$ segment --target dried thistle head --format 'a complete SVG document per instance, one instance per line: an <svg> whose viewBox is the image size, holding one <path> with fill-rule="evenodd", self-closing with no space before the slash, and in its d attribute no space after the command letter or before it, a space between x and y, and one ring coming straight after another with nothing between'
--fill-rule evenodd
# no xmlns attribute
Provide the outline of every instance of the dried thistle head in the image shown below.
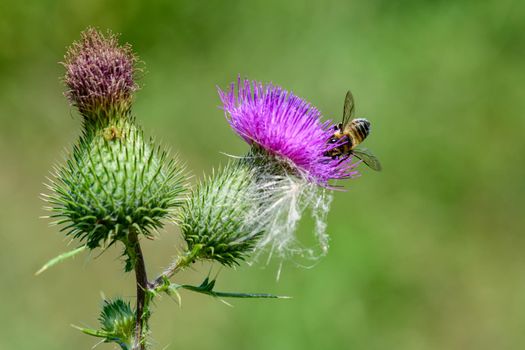
<svg viewBox="0 0 525 350"><path fill-rule="evenodd" d="M130 44L120 45L117 36L108 30L105 34L93 28L87 28L81 35L81 39L70 46L65 56L63 64L66 69L64 81L68 89L65 94L71 103L78 108L81 114L87 119L93 119L108 118L115 114L120 116L129 114L131 106L133 94L138 88L136 81L138 57L133 53Z"/></svg>

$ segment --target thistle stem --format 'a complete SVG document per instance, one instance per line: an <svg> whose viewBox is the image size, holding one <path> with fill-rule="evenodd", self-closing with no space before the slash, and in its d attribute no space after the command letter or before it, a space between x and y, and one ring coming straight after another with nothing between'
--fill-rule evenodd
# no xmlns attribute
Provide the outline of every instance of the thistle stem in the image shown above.
<svg viewBox="0 0 525 350"><path fill-rule="evenodd" d="M136 317L134 342L132 350L145 350L145 339L148 319L149 317L149 311L148 309L149 299L146 295L148 288L148 282L144 259L138 237L137 233L134 232L129 235L129 248L132 252L135 262L134 268L136 279L137 298L136 305Z"/></svg>
<svg viewBox="0 0 525 350"><path fill-rule="evenodd" d="M172 263L150 284L150 289L154 290L162 285L163 285L165 280L168 279L174 275L181 267L181 257L180 257Z"/></svg>
<svg viewBox="0 0 525 350"><path fill-rule="evenodd" d="M166 280L170 278L177 272L192 263L198 254L201 248L200 246L196 246L193 250L189 252L184 255L180 256L169 265L154 281L150 283L149 287L151 290L155 290L159 287L164 284Z"/></svg>

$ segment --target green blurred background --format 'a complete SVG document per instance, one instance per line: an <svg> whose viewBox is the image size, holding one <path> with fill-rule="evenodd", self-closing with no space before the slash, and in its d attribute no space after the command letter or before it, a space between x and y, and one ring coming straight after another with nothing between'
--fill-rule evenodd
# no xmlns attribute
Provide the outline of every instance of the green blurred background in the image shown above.
<svg viewBox="0 0 525 350"><path fill-rule="evenodd" d="M181 309L169 297L158 301L152 321L155 349L188 349L523 349L525 345L525 202L525 115L525 7L521 1L202 1L0 1L0 274L0 349L89 349L97 341L71 328L70 324L96 326L100 295L134 297L134 276L123 274L118 250L101 255L81 256L34 278L33 274L48 258L68 249L65 237L38 216L46 215L38 196L53 164L63 161L63 156L79 134L79 117L62 96L60 61L67 47L89 25L122 33L122 40L130 42L148 67L133 110L147 132L181 155L197 178L228 159L218 151L242 155L247 147L230 130L219 107L216 85L225 87L239 75L267 82L272 81L311 101L329 118L340 118L345 90L351 88L356 98L358 115L371 119L374 130L367 144L381 158L385 170L378 174L363 168L363 177L345 183L349 191L336 194L328 219L332 250L310 270L285 262L280 281L276 281L277 262L229 270L212 265L212 274L219 273L218 288L224 290L269 292L294 296L290 301L233 300L233 308L205 296L184 293ZM157 273L181 247L176 230L169 227L158 241L144 243L150 276ZM199 283L210 271L210 265L199 265L181 275L180 281ZM301 237L311 237L312 224L307 219L300 229Z"/></svg>

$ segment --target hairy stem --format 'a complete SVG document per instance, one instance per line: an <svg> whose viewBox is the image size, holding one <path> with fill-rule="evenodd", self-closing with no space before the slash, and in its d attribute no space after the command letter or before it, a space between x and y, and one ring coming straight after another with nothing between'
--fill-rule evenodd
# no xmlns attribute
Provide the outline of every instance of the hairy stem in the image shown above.
<svg viewBox="0 0 525 350"><path fill-rule="evenodd" d="M167 279L171 278L175 273L191 264L194 260L198 254L201 248L200 246L196 246L192 251L187 253L184 255L180 256L169 265L150 285L150 289L155 290L159 287L163 285Z"/></svg>
<svg viewBox="0 0 525 350"><path fill-rule="evenodd" d="M130 232L127 244L127 252L128 256L133 262L133 268L135 272L136 280L137 299L136 304L135 327L135 334L132 347L132 350L146 350L146 337L148 329L148 322L150 314L149 307L152 295L149 291L154 291L158 288L164 285L166 280L173 276L176 272L192 263L202 247L198 246L191 251L179 257L167 268L151 283L148 280L146 271L144 257L141 248L137 232Z"/></svg>
<svg viewBox="0 0 525 350"><path fill-rule="evenodd" d="M147 324L149 316L149 298L146 294L148 289L148 282L144 259L138 237L137 233L134 232L129 234L129 248L134 260L134 267L136 278L137 299L136 304L136 317L134 342L132 350L146 350L146 343L145 339L147 328Z"/></svg>

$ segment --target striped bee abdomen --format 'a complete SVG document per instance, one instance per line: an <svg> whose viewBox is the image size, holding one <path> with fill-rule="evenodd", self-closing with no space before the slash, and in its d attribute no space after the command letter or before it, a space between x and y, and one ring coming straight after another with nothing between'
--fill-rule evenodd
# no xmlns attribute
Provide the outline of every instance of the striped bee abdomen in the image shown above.
<svg viewBox="0 0 525 350"><path fill-rule="evenodd" d="M345 131L350 134L353 140L353 146L357 146L359 143L363 142L365 138L369 135L370 131L370 122L366 119L362 118L358 118L352 120L347 126Z"/></svg>

